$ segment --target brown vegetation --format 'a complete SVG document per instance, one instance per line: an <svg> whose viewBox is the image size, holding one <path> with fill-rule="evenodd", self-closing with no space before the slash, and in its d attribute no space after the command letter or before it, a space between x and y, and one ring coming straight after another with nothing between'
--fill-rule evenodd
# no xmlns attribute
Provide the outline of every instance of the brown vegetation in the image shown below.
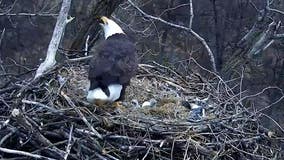
<svg viewBox="0 0 284 160"><path fill-rule="evenodd" d="M3 158L20 157L30 157L46 159L83 159L89 158L110 159L151 159L155 158L162 159L218 159L222 158L227 159L269 159L281 156L280 143L275 133L263 127L259 120L261 113L247 110L243 105L238 93L234 93L228 82L224 81L214 74L209 72L211 78L207 79L194 72L191 76L185 77L167 67L155 63L150 65L141 64L139 68L139 74L132 80L131 85L128 89L124 108L114 109L109 106L99 107L87 103L84 96L87 73L82 65L70 67L59 67L46 74L43 78L29 82L20 80L14 88L5 88L1 90L1 109L0 150ZM206 115L198 120L190 119L191 111L180 104L181 100L207 99L204 107ZM130 104L132 99L137 99L141 103L154 97L159 102L156 107L137 108Z"/></svg>

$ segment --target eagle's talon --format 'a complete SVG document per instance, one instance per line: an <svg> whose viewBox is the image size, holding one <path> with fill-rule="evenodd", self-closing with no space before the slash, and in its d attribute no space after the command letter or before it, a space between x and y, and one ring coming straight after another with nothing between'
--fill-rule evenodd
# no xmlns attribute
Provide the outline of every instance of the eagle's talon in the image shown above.
<svg viewBox="0 0 284 160"><path fill-rule="evenodd" d="M122 101L116 101L118 102L114 102L112 106L114 107L115 112L120 113L124 112L126 110L125 106L124 106Z"/></svg>

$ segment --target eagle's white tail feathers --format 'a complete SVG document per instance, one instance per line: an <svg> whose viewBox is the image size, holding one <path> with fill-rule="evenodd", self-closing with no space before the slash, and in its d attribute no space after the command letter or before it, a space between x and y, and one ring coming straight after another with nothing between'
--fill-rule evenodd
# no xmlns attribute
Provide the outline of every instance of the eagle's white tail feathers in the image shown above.
<svg viewBox="0 0 284 160"><path fill-rule="evenodd" d="M111 101L115 101L115 100L119 99L121 93L122 87L122 85L118 84L112 84L114 85L109 85L108 88L110 92L110 94L109 98Z"/></svg>
<svg viewBox="0 0 284 160"><path fill-rule="evenodd" d="M121 93L122 87L122 85L118 84L111 84L113 85L109 85L108 87L110 94L109 96L106 95L101 88L98 88L91 90L88 91L87 99L88 101L93 103L95 100L99 100L108 101L112 102L118 99L119 99Z"/></svg>

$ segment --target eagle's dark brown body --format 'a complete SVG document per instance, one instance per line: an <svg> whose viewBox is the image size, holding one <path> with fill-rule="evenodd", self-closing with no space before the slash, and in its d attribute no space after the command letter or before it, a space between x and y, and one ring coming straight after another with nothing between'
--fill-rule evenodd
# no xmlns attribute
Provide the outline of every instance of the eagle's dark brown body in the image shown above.
<svg viewBox="0 0 284 160"><path fill-rule="evenodd" d="M110 90L109 92L108 86L112 84L118 84L122 85L122 88L119 99L114 100L116 101L124 99L124 93L127 85L129 85L131 79L135 74L138 66L137 57L135 46L127 37L125 34L114 34L102 42L95 50L94 56L90 62L89 74L90 86L90 91L97 88L101 88L104 93L108 96L110 95Z"/></svg>

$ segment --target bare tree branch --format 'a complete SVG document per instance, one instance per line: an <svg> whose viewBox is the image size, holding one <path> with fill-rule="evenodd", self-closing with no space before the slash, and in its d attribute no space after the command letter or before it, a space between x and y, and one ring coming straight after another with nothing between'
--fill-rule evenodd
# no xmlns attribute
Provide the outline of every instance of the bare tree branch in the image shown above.
<svg viewBox="0 0 284 160"><path fill-rule="evenodd" d="M97 137L100 139L102 139L103 138L101 134L97 131L96 131L92 125L91 125L83 114L75 105L69 97L63 92L61 92L61 94L66 100L78 114L83 121L88 127L96 136Z"/></svg>
<svg viewBox="0 0 284 160"><path fill-rule="evenodd" d="M55 57L58 49L59 44L63 35L64 30L67 23L67 18L71 3L71 0L63 0L61 8L59 15L53 34L52 38L48 47L47 54L45 61L42 63L40 65L36 72L35 79L41 76L44 72L53 67L56 63Z"/></svg>
<svg viewBox="0 0 284 160"><path fill-rule="evenodd" d="M268 7L268 10L278 13L284 15L284 11L282 11Z"/></svg>
<svg viewBox="0 0 284 160"><path fill-rule="evenodd" d="M190 6L190 3L186 3L184 4L183 4L173 7L166 9L160 14L159 13L159 17L160 17L166 13L170 11L172 11L182 7L189 6Z"/></svg>
<svg viewBox="0 0 284 160"><path fill-rule="evenodd" d="M263 51L271 45L274 41L273 36L274 38L274 33L276 32L277 28L278 28L276 23L274 22L272 22L269 26L266 32L263 33L259 39L253 46L250 52L249 53L250 57L252 55L256 55Z"/></svg>
<svg viewBox="0 0 284 160"><path fill-rule="evenodd" d="M3 152L7 153L20 155L23 156L30 157L38 159L54 160L56 159L46 157L39 155L34 154L22 151L14 150L0 147L0 151Z"/></svg>
<svg viewBox="0 0 284 160"><path fill-rule="evenodd" d="M189 28L193 29L192 28L192 25L194 16L193 9L193 5L192 0L189 0L190 8L190 12L189 16L190 16L189 24Z"/></svg>
<svg viewBox="0 0 284 160"><path fill-rule="evenodd" d="M133 0L128 0L129 3L144 16L151 19L155 20L170 26L176 28L186 31L192 35L197 39L198 39L203 46L204 46L207 51L210 58L211 63L213 71L216 72L217 72L215 60L214 55L212 51L207 43L199 34L192 30L192 20L194 16L193 13L192 0L190 0L190 17L191 21L188 27L183 26L169 22L159 17L154 16L150 15L145 12L140 8L131 1Z"/></svg>
<svg viewBox="0 0 284 160"><path fill-rule="evenodd" d="M0 38L0 46L1 46L3 38L4 38L5 33L6 29L4 28L2 31Z"/></svg>
<svg viewBox="0 0 284 160"><path fill-rule="evenodd" d="M34 16L32 17L36 16L47 17L51 17L58 16L58 14L54 14L50 13L46 14L42 13L0 13L0 16Z"/></svg>
<svg viewBox="0 0 284 160"><path fill-rule="evenodd" d="M277 9L271 8L270 5L272 5L274 1L267 0L266 3L266 9L273 12L284 15L284 11L281 11Z"/></svg>
<svg viewBox="0 0 284 160"><path fill-rule="evenodd" d="M274 39L284 39L284 33L282 34L276 34L274 37Z"/></svg>
<svg viewBox="0 0 284 160"><path fill-rule="evenodd" d="M272 9L270 6L272 5L274 1L266 0L266 2L265 7L261 10L259 10L259 13L256 21L253 26L247 34L239 41L238 46L242 46L250 44L252 45L248 54L250 57L254 55L260 54L262 52L274 43L274 41L278 39L282 39L284 36L283 34L277 34L277 32L280 27L280 21L277 25L274 21L270 23L268 27L267 26L267 22L271 20L272 18L268 16L273 12L276 12L284 15L284 12L281 11L276 9ZM249 2L256 8L252 1Z"/></svg>
<svg viewBox="0 0 284 160"><path fill-rule="evenodd" d="M257 19L253 26L249 31L238 43L239 46L243 46L243 45L247 44L253 40L256 36L262 32L265 26L265 19L267 14L266 10L261 10L257 16Z"/></svg>
<svg viewBox="0 0 284 160"><path fill-rule="evenodd" d="M70 152L72 145L71 143L73 131L73 124L72 124L70 129L68 141L68 145L66 147L66 151L64 156L64 160L67 160L68 156L70 153Z"/></svg>

